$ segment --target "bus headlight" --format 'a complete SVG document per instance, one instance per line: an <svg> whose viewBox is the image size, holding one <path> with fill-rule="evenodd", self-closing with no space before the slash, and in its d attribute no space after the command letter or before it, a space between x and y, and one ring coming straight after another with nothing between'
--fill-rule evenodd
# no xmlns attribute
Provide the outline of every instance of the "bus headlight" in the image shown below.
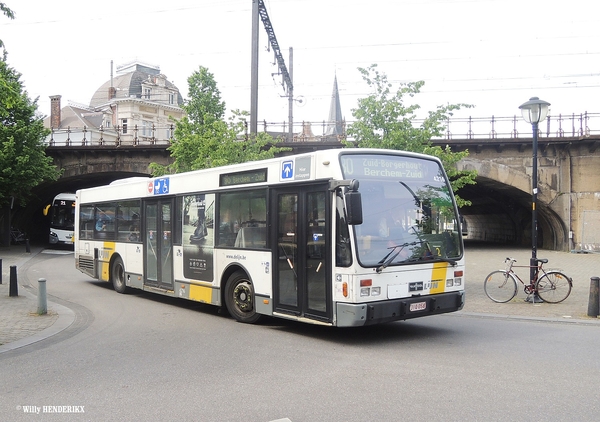
<svg viewBox="0 0 600 422"><path fill-rule="evenodd" d="M446 280L446 287L461 286L462 284L462 278L458 277L460 278L451 278Z"/></svg>
<svg viewBox="0 0 600 422"><path fill-rule="evenodd" d="M362 287L360 290L360 295L361 297L372 296L379 296L381 293L381 287L371 287L373 288L367 287Z"/></svg>

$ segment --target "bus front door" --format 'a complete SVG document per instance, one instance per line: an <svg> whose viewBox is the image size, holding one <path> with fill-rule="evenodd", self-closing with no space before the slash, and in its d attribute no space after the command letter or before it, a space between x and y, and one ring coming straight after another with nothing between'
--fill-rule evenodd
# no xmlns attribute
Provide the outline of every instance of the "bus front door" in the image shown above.
<svg viewBox="0 0 600 422"><path fill-rule="evenodd" d="M153 200L145 202L144 209L144 235L145 255L144 262L145 278L144 283L147 285L167 290L173 290L173 256L172 252L173 248L172 241L172 215L173 205L172 200Z"/></svg>
<svg viewBox="0 0 600 422"><path fill-rule="evenodd" d="M327 188L305 187L296 189L281 189L276 191L273 203L274 209L272 215L276 216L273 233L276 238L273 244L277 246L274 252L274 311L322 321L331 321L331 264L329 237L329 209Z"/></svg>

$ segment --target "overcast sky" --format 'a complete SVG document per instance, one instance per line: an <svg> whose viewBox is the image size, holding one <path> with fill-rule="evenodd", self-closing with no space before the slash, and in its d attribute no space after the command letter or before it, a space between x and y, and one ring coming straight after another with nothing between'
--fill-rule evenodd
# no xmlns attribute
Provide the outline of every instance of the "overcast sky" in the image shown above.
<svg viewBox="0 0 600 422"><path fill-rule="evenodd" d="M293 68L294 96L304 100L294 110L294 122L327 120L335 74L338 82L344 118L350 122L358 99L370 94L357 69L375 63L393 82L426 81L421 93L415 100L425 111L446 103L469 103L476 107L463 114L480 117L519 115L518 106L534 95L551 103L551 114L600 112L600 19L596 2L589 0L368 0L264 0L286 64ZM8 53L8 63L19 72L31 98L39 97L39 110L46 115L50 112L49 95L62 95L63 105L68 101L87 104L96 90L110 78L111 62L116 66L136 60L155 65L179 88L185 98L187 94L187 78L200 66L205 66L213 73L228 109L250 110L250 80L252 0L165 0L87 2L79 0L4 0L15 13L14 21L0 15L0 36ZM260 76L258 121L281 122L288 119L288 103L275 65L272 51L267 51L268 40L261 21L259 72ZM289 47L293 49L293 67L289 62Z"/></svg>

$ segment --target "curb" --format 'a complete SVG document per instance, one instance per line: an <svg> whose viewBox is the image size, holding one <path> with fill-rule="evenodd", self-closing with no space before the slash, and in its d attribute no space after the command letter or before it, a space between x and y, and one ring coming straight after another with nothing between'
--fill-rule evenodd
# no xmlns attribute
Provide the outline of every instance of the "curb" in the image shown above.
<svg viewBox="0 0 600 422"><path fill-rule="evenodd" d="M58 317L52 325L32 335L1 345L0 346L0 354L36 343L53 336L63 331L70 326L75 320L75 312L66 306L47 300L47 309L56 313ZM18 267L24 267L26 263L43 251L43 248L36 247L26 256L22 256L12 262L8 261L10 266L14 265ZM31 285L25 286L19 282L19 296L25 296L26 300L30 302L37 303L38 297L31 292L32 288L35 292L35 288Z"/></svg>
<svg viewBox="0 0 600 422"><path fill-rule="evenodd" d="M501 320L528 321L535 321L548 323L569 324L577 324L594 326L595 325L600 326L600 319L591 319L567 318L545 317L526 316L520 315L500 314L488 313L468 312L458 311L460 312L445 314L451 316L462 317L460 316L469 317L484 318Z"/></svg>
<svg viewBox="0 0 600 422"><path fill-rule="evenodd" d="M54 302L48 301L48 309L52 308L52 310L58 314L58 319L49 327L37 333L9 343L0 346L0 354L36 343L53 336L61 332L70 326L75 320L75 313L70 309L65 306L58 304ZM37 297L24 288L23 287L22 294L30 300L37 301Z"/></svg>

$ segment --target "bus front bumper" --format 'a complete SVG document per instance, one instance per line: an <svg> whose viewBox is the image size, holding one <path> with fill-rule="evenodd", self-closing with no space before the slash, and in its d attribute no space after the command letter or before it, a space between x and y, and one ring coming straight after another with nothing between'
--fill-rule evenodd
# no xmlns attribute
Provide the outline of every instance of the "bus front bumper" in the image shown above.
<svg viewBox="0 0 600 422"><path fill-rule="evenodd" d="M457 311L462 309L464 305L465 291L460 291L424 296L418 296L407 298L368 303L357 304L345 303L337 303L337 326L343 327L371 325L432 315L447 313Z"/></svg>

